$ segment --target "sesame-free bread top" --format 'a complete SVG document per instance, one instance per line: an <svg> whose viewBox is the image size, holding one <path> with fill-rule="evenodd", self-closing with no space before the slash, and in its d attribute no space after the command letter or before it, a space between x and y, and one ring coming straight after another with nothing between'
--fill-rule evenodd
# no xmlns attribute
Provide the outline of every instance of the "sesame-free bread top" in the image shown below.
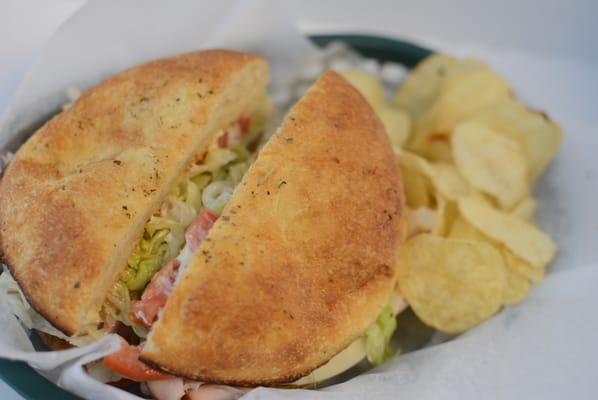
<svg viewBox="0 0 598 400"><path fill-rule="evenodd" d="M397 251L404 238L405 216L404 195L398 168L382 124L369 105L354 88L335 72L326 72L287 115L280 130L269 140L235 191L232 198L183 273L173 291L158 322L154 325L141 354L142 360L169 373L201 381L250 386L291 382L322 365L364 333L387 302L394 283Z"/></svg>

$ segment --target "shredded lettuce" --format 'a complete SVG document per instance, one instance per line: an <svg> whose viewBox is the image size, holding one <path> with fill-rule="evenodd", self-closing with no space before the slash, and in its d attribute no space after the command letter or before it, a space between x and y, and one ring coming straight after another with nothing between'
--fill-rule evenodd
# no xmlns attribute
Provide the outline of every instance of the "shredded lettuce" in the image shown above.
<svg viewBox="0 0 598 400"><path fill-rule="evenodd" d="M136 334L141 338L145 338L148 332L143 326L133 323L129 316L131 309L131 297L128 287L121 281L117 281L108 293L103 308L104 317L110 326L114 325L116 321L120 321L126 325L131 327Z"/></svg>
<svg viewBox="0 0 598 400"><path fill-rule="evenodd" d="M127 263L127 267L120 279L129 291L137 291L143 289L152 277L161 267L169 250L165 238L169 232L168 228L155 231L153 235L149 235L148 229L146 229L142 240L129 257Z"/></svg>
<svg viewBox="0 0 598 400"><path fill-rule="evenodd" d="M379 365L395 354L390 347L390 340L396 328L397 324L395 316L392 308L390 305L386 305L381 312L374 323L368 328L364 336L367 359L374 365Z"/></svg>
<svg viewBox="0 0 598 400"><path fill-rule="evenodd" d="M228 167L240 165L246 160L239 160L239 154L244 154L244 159L248 159L248 152L234 151L228 149L214 148L207 153L204 164L194 166L180 184L173 189L166 203L166 209L163 216L152 216L145 228L142 239L128 258L127 267L120 280L130 292L139 292L143 290L155 273L157 273L167 260L176 257L184 245L185 241L184 234L186 229L194 220L202 206L210 208L220 213L232 193L232 186L227 180L212 182L215 177L229 178ZM245 173L237 167L235 171L235 179L240 179L236 175Z"/></svg>

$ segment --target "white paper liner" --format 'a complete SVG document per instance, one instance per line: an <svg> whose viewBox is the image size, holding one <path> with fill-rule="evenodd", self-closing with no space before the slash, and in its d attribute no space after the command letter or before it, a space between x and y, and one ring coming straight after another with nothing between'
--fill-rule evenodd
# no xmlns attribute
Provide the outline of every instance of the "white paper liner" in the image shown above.
<svg viewBox="0 0 598 400"><path fill-rule="evenodd" d="M245 395L246 399L393 399L566 398L589 398L598 391L594 376L598 357L593 335L598 319L595 306L598 302L598 262L584 268L553 274L537 287L525 304L506 309L493 319L453 341L410 353L345 383L316 391L258 388ZM281 1L234 1L202 2L187 0L166 4L159 0L123 2L98 0L89 2L55 34L25 77L2 120L0 127L0 151L14 150L15 135L56 110L67 100L65 89L72 86L85 88L124 68L152 59L196 49L219 47L259 52L266 55L271 63L274 95L284 100L288 86L300 73L318 74L317 52L294 27ZM536 106L552 105L548 110L555 119L564 125L566 137L556 161L539 183L536 192L540 200L539 221L557 240L562 250L552 270L561 270L598 260L598 198L597 194L598 164L595 158L598 142L594 123L576 113L573 106L557 109L558 103L543 100L540 87L515 81L520 93L538 100ZM26 334L0 297L0 325L4 329L0 341L0 357L26 361L63 388L89 399L138 399L133 395L96 381L83 372L82 365L102 357L118 346L117 338L112 335L84 348L58 352L35 353ZM491 63L508 76L517 71L531 83L535 74L548 64L532 55L522 54L495 55ZM561 61L560 70L592 75L581 66Z"/></svg>

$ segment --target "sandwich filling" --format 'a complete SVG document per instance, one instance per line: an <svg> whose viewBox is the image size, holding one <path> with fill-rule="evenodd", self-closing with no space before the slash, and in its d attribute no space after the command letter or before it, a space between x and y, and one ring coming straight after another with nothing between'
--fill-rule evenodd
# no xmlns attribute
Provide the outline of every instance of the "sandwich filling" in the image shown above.
<svg viewBox="0 0 598 400"><path fill-rule="evenodd" d="M162 204L146 224L141 239L127 260L127 266L108 294L100 312L103 321L109 331L122 331L122 326L130 328L139 339L143 340L165 304L178 276L180 275L218 217L255 157L260 143L266 132L271 111L269 100L265 99L251 115L243 115L235 123L219 132L208 149L197 156Z"/></svg>
<svg viewBox="0 0 598 400"><path fill-rule="evenodd" d="M198 247L230 198L235 187L239 183L254 157L257 144L264 130L265 120L261 115L255 113L252 117L242 116L235 124L221 131L206 153L198 156L177 185L172 189L167 198L145 226L142 237L128 259L126 268L107 296L100 313L109 331L119 323L132 328L137 336L144 338L164 305L179 273L183 270L188 258Z"/></svg>

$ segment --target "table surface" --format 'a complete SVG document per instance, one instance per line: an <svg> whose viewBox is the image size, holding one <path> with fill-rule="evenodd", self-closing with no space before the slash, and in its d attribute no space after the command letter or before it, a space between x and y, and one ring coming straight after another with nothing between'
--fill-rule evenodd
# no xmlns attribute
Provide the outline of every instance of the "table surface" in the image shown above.
<svg viewBox="0 0 598 400"><path fill-rule="evenodd" d="M296 16L300 27L307 32L364 32L384 34L412 40L434 48L449 48L453 44L474 48L479 47L499 51L525 51L549 58L555 57L568 59L586 65L598 66L598 46L593 42L598 35L598 25L595 20L598 10L598 2L591 0L579 0L567 2L536 0L527 1L507 0L502 2L466 0L453 0L447 8L442 1L426 0L415 2L404 0L335 1L304 0L293 2L289 5L292 15ZM28 66L44 43L64 20L84 4L85 0L0 0L0 107L0 112L4 110ZM23 399L0 380L0 400L18 400Z"/></svg>

